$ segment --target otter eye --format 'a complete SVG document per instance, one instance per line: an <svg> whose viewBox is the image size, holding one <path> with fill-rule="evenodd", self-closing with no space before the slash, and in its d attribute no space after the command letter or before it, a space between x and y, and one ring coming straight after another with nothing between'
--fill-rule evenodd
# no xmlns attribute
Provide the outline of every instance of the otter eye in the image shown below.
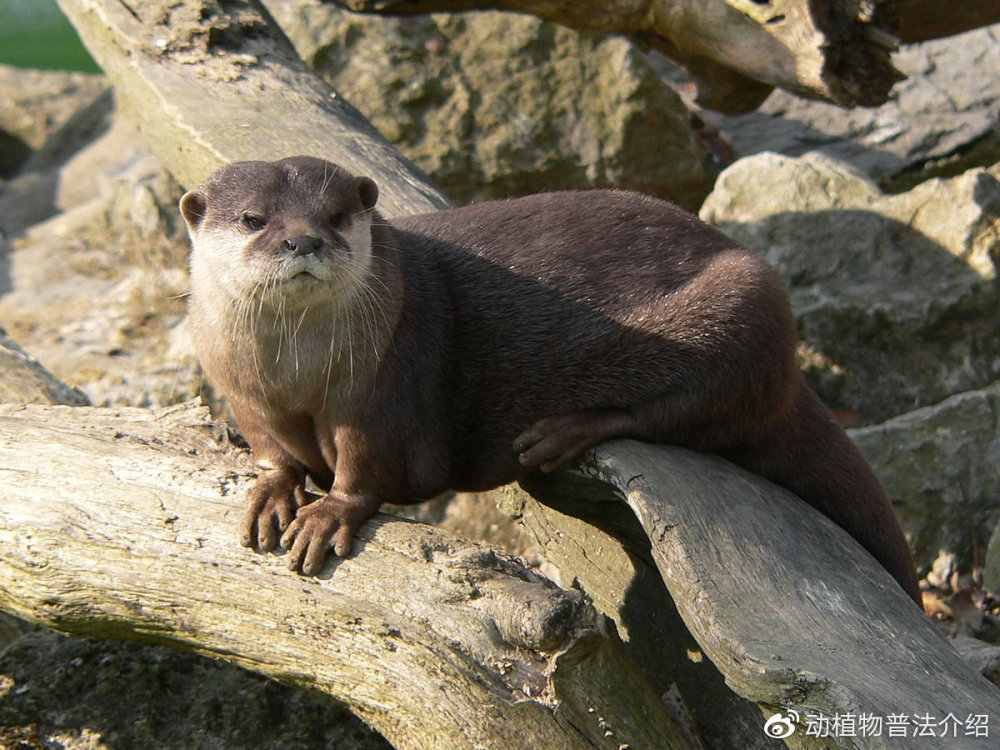
<svg viewBox="0 0 1000 750"><path fill-rule="evenodd" d="M344 227L346 223L346 216L343 212L339 212L330 216L329 223L332 229L338 230Z"/></svg>
<svg viewBox="0 0 1000 750"><path fill-rule="evenodd" d="M241 226L250 231L256 232L262 230L266 225L266 220L264 217L248 212L243 212L239 218L239 222Z"/></svg>

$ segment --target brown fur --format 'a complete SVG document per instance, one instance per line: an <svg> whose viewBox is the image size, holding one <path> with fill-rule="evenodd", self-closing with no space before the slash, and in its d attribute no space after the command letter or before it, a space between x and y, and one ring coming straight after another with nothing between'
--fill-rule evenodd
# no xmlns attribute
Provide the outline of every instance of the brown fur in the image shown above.
<svg viewBox="0 0 1000 750"><path fill-rule="evenodd" d="M910 553L889 502L869 466L796 370L794 318L776 274L762 259L669 203L621 191L560 192L476 205L386 223L374 211L375 185L319 160L299 157L274 163L242 163L221 169L180 204L193 238L191 318L202 362L209 377L226 394L262 468L243 527L243 544L271 550L283 530L292 566L316 574L330 546L343 556L355 529L384 502L417 502L447 490L485 490L516 479L531 468L549 470L604 440L622 436L713 451L792 490L850 532L886 567L917 602L920 598ZM224 289L231 275L264 276L298 253L304 237L320 279L276 280L265 288ZM302 505L302 483L307 474L330 492L316 503ZM361 241L371 220L371 248Z"/></svg>

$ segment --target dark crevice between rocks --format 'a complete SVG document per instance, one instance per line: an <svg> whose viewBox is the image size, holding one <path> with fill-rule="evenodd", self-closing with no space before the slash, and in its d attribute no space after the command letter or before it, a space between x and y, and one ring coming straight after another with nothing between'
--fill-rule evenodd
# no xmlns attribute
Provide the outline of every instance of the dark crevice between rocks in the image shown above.
<svg viewBox="0 0 1000 750"><path fill-rule="evenodd" d="M941 157L920 161L897 173L883 179L878 184L883 191L894 194L906 192L922 182L932 179L954 177L974 168L986 168L1000 162L1000 122L994 128L968 143Z"/></svg>

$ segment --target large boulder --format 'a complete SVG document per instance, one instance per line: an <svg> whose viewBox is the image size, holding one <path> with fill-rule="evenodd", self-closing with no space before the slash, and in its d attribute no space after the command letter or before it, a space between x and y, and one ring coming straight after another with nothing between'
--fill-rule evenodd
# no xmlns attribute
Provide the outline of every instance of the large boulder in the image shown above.
<svg viewBox="0 0 1000 750"><path fill-rule="evenodd" d="M843 165L815 153L798 158L766 153L739 160L720 176L700 215L744 244L765 254L785 278L798 319L804 365L809 379L830 405L855 412L862 422L877 422L920 406L935 404L953 393L984 387L1000 377L1000 299L997 295L995 259L1000 251L1000 182L986 170L974 169L954 178L929 180L900 195L884 195L874 183Z"/></svg>
<svg viewBox="0 0 1000 750"><path fill-rule="evenodd" d="M83 392L64 383L56 378L28 353L9 337L3 328L0 328L0 403L32 403L76 405L88 405L89 401Z"/></svg>
<svg viewBox="0 0 1000 750"><path fill-rule="evenodd" d="M111 108L110 86L103 76L83 73L54 73L20 69L6 65L0 65L0 137L5 145L20 144L12 150L0 149L0 176L9 176L22 166L27 159L44 151L66 153L68 135L74 133L85 141L93 135L95 125L99 128L99 113Z"/></svg>
<svg viewBox="0 0 1000 750"><path fill-rule="evenodd" d="M563 188L610 185L640 189L695 208L711 186L709 159L694 130L691 115L677 94L663 82L642 53L624 38L575 31L530 16L497 12L393 18L355 15L316 0L267 0L266 4L307 62L458 203Z"/></svg>

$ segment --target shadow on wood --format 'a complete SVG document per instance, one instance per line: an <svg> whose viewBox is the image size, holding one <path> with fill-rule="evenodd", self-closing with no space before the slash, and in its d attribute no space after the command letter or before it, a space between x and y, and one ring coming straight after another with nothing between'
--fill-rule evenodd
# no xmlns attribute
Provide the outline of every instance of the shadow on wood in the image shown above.
<svg viewBox="0 0 1000 750"><path fill-rule="evenodd" d="M991 738L1000 733L1000 691L966 664L886 572L845 532L790 493L715 457L627 440L602 445L580 469L599 489L566 490L563 476L533 481L527 486L536 497L565 513L586 517L643 555L650 555L690 632L736 693L760 705L766 712L796 709L801 719L797 732L805 734L807 716L904 715L911 742L921 715L940 720L986 715ZM893 746L891 739L844 737L842 746ZM948 737L946 747L982 747L982 736L966 736ZM613 500L624 500L641 523L641 535L622 516ZM623 611L594 593L597 605L617 620ZM648 640L658 634L641 632L627 635ZM591 500L581 505L576 499L583 495Z"/></svg>

